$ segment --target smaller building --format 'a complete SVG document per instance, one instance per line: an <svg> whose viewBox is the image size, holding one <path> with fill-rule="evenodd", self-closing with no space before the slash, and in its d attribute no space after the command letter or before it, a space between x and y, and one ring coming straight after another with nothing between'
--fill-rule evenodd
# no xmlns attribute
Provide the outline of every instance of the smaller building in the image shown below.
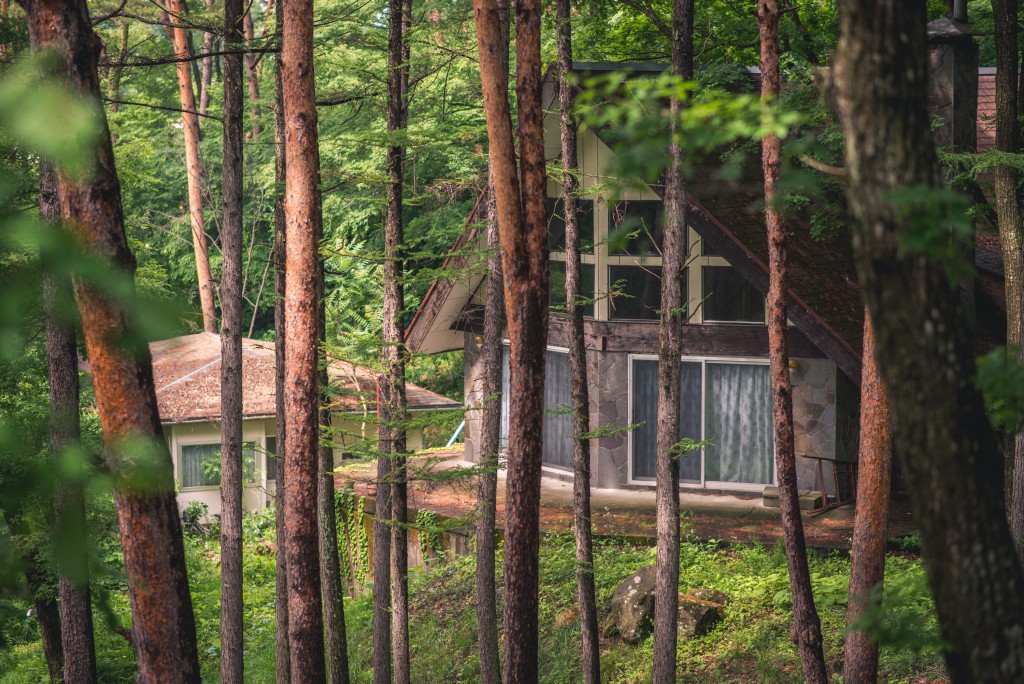
<svg viewBox="0 0 1024 684"><path fill-rule="evenodd" d="M220 513L221 396L220 392L221 336L211 333L201 333L155 342L150 345L158 406L165 437L173 460L179 507L183 508L194 500L206 504L211 514ZM273 342L242 339L243 405L243 508L248 511L264 508L272 500L276 489L276 471L273 456L276 446L275 401L275 347ZM329 366L330 381L339 388L333 404L332 431L335 462L375 447L377 428L375 371L341 360L333 360ZM406 388L409 410L418 412L462 409L460 403L409 383ZM423 429L414 427L408 434L408 449L417 450L423 448Z"/></svg>

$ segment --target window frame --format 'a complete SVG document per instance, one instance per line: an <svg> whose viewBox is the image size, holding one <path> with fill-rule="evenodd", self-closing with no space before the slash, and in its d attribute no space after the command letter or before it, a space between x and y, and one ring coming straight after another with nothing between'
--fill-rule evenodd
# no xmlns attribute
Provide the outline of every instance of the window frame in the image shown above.
<svg viewBox="0 0 1024 684"><path fill-rule="evenodd" d="M221 441L212 442L210 436L191 436L185 437L176 437L174 441L176 446L174 455L175 465L175 478L179 492L198 492L219 490L221 484L196 486L184 486L183 482L184 464L184 446L201 446L215 444L220 448ZM243 449L246 442L255 444L254 457L256 472L255 481L247 483L243 481L243 488L265 488L267 482L266 475L266 437L265 433L246 440L243 430Z"/></svg>
<svg viewBox="0 0 1024 684"><path fill-rule="evenodd" d="M707 363L769 366L768 358L749 357L694 356L683 355L680 360L684 362L701 362L701 440L706 439L707 421ZM751 492L761 492L766 486L777 486L777 472L772 468L772 483L742 483L706 480L706 460L705 448L700 448L701 469L701 482L688 482L680 481L679 489L702 490L706 489ZM634 404L633 395L635 361L659 361L658 354L630 353L628 357L627 370L627 425L633 425ZM629 430L627 442L627 484L649 487L655 486L655 479L634 478L634 430ZM772 442L773 453L775 448L773 431Z"/></svg>

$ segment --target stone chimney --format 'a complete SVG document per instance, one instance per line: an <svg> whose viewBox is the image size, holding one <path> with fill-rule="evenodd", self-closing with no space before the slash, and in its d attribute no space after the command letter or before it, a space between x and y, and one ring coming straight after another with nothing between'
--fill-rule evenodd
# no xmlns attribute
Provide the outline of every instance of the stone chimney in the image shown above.
<svg viewBox="0 0 1024 684"><path fill-rule="evenodd" d="M975 32L966 22L966 1L956 0L953 17L944 17L928 23L929 61L929 106L932 113L942 119L942 124L935 132L936 143L939 148L951 149L957 152L975 152L977 145L978 63L978 46L974 39Z"/></svg>

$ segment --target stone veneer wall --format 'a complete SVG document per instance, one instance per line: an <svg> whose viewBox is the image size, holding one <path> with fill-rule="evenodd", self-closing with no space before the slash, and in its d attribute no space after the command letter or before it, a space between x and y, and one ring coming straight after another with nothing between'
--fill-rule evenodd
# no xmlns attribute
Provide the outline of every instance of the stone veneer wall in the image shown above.
<svg viewBox="0 0 1024 684"><path fill-rule="evenodd" d="M629 375L629 361L627 353L592 353L588 359L588 372L593 381L594 397L598 399L595 427L623 427L628 425ZM596 464L593 479L595 486L606 488L621 488L628 482L628 435L624 433L614 437L605 437L598 440L594 451Z"/></svg>

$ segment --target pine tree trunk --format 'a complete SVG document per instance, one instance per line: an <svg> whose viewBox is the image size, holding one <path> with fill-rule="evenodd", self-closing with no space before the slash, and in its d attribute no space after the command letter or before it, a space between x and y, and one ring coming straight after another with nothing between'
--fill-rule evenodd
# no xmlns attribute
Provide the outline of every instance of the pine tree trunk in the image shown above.
<svg viewBox="0 0 1024 684"><path fill-rule="evenodd" d="M938 168L925 97L927 77L924 0L849 1L840 5L841 37L834 70L838 109L846 140L848 176L846 196L854 217L853 242L863 294L874 325L877 359L888 390L897 453L910 496L941 629L949 675L953 682L1024 682L1024 580L1005 518L1001 472L1002 460L979 393L974 384L975 366L969 328L963 321L965 314L944 260L903 249L907 230L926 231L923 220L933 223L933 192L946 192ZM920 206L895 208L890 194L919 199Z"/></svg>
<svg viewBox="0 0 1024 684"><path fill-rule="evenodd" d="M546 227L546 184L543 147L543 120L539 55L540 19L538 2L530 0L516 4L517 87L522 164L522 192L516 166L508 93L499 5L495 0L474 0L478 48L505 285L505 300L510 349L510 424L506 503L504 647L505 651L504 671L506 684L537 681L537 666L539 509L543 422L544 367L547 330L548 262Z"/></svg>
<svg viewBox="0 0 1024 684"><path fill-rule="evenodd" d="M391 684L392 678L391 624L391 597L390 570L392 504L391 499L392 466L390 434L383 416L385 402L382 396L387 377L383 373L378 376L378 415L379 419L375 511L373 526L373 620L372 627L374 684Z"/></svg>
<svg viewBox="0 0 1024 684"><path fill-rule="evenodd" d="M242 274L243 130L243 92L241 54L225 56L224 80L223 147L221 248L223 256L221 282L221 571L220 677L225 684L240 684L243 679L242 493L243 488L242 367L242 329L243 282ZM228 42L241 43L242 0L225 0L225 32Z"/></svg>
<svg viewBox="0 0 1024 684"><path fill-rule="evenodd" d="M192 54L188 45L187 28L168 28L171 34L175 52L177 77L181 102L185 149L189 210L192 232L192 241L195 257L204 331L217 332L217 324L212 275L210 269L205 227L202 194L202 169L199 153L200 131L189 65ZM184 15L183 0L167 0L167 9L172 23L180 24Z"/></svg>
<svg viewBox="0 0 1024 684"><path fill-rule="evenodd" d="M383 278L384 295L382 364L383 368L381 431L386 430L387 438L380 441L387 446L392 462L393 483L391 487L391 539L390 570L392 614L391 621L392 670L394 684L408 684L410 675L410 658L408 612L408 573L406 435L404 424L406 405L405 382L405 351L403 343L404 271L403 183L404 145L392 143L387 150L387 206L385 222ZM411 19L411 0L391 0L389 4L389 62L387 128L391 134L406 129L409 68L408 32Z"/></svg>
<svg viewBox="0 0 1024 684"><path fill-rule="evenodd" d="M326 393L329 383L325 344L326 338L326 313L324 296L320 294L320 332L321 366L320 375L321 397L319 418L321 429L320 444L318 450L319 463L318 496L318 525L321 589L323 597L328 681L332 684L346 684L350 681L344 608L344 593L339 558L337 522L335 505L334 458L330 397ZM321 282L323 282L323 265L321 260Z"/></svg>
<svg viewBox="0 0 1024 684"><path fill-rule="evenodd" d="M476 603L482 684L501 684L501 670L498 645L495 554L496 548L496 506L499 460L502 402L502 346L505 318L499 231L493 163L489 163L489 176L487 196L487 247L489 251L487 285L484 315L484 343L481 353L483 366L482 395L487 403L484 407L481 425L480 450L482 472L478 492L479 507L476 528ZM508 0L497 0L498 39L497 50L502 66L502 79L507 104L510 17Z"/></svg>
<svg viewBox="0 0 1024 684"><path fill-rule="evenodd" d="M204 56L202 59L202 66L200 86L199 107L199 113L204 116L208 113L212 83L213 63L213 58L211 55L214 49L214 34L211 32L204 32L203 39ZM212 14L214 10L214 4L213 0L205 0L206 10L208 14Z"/></svg>
<svg viewBox="0 0 1024 684"><path fill-rule="evenodd" d="M1010 165L1000 165L995 168L994 193L1000 240L1003 252L1005 297L1007 312L1007 343L1010 354L1020 347L1022 338L1024 283L1024 196L1020 189L1020 171ZM996 149L1001 152L1016 153L1020 151L1020 132L1017 71L1018 63L1018 19L1019 9L1017 0L993 0L997 68L996 73ZM1024 558L1024 467L1014 467L1024 462L1024 434L1007 435L1008 452L1012 447L1013 453L1006 454L1012 481L1008 484L1011 533L1016 544L1019 557Z"/></svg>
<svg viewBox="0 0 1024 684"><path fill-rule="evenodd" d="M580 231L577 208L579 187L573 86L568 81L572 70L571 11L569 0L556 0L556 17L559 82L560 129L563 175L562 188L566 246L565 292L571 328L569 351L573 413L573 433L574 495L573 516L583 668L583 681L592 684L600 683L600 657L593 559L590 492L591 472L589 396L586 349L584 343L583 312L587 305L582 303L581 280Z"/></svg>
<svg viewBox="0 0 1024 684"><path fill-rule="evenodd" d="M275 569L275 654L276 684L287 684L291 682L288 634L287 555L285 551L286 528L284 511L286 477L285 470L286 438L284 400L284 377L286 340L285 313L286 224L283 193L286 171L284 144L285 136L281 59L275 59L275 97L274 120L275 155L275 185L277 189L274 200L275 239L274 248L275 272L275 418L276 450L274 455L276 469L275 496L275 520L277 547ZM276 4L276 25L281 26L281 3Z"/></svg>
<svg viewBox="0 0 1024 684"><path fill-rule="evenodd" d="M85 541L87 533L82 483L61 478L55 486L54 527L59 539L71 542L71 550L65 551L60 566L58 594L59 598L61 635L64 655L63 674L65 681L92 684L97 680L88 562ZM59 459L63 450L80 444L80 402L77 347L75 325L65 318L73 302L71 281L66 277L47 270L44 274L44 304L46 328L50 408L50 448L54 458ZM40 214L44 221L55 223L60 220L55 171L43 162L40 166Z"/></svg>
<svg viewBox="0 0 1024 684"><path fill-rule="evenodd" d="M820 621L814 603L799 502L794 441L792 391L787 344L787 320L788 272L786 235L778 184L781 167L781 140L776 136L770 135L762 139L762 160L768 241L770 282L767 303L769 358L772 394L776 469L783 534L794 612L792 633L802 665L805 680L812 684L827 684L829 678L824 660ZM761 101L770 105L777 102L780 91L778 34L779 12L776 0L758 0L761 54Z"/></svg>
<svg viewBox="0 0 1024 684"><path fill-rule="evenodd" d="M254 28L250 7L246 9L244 16L244 33L246 49L244 65L245 63L246 78L250 103L250 116L252 123L252 139L259 140L262 131L259 102L260 97L259 86L259 79L256 67L256 55L251 52L252 46L255 39Z"/></svg>
<svg viewBox="0 0 1024 684"><path fill-rule="evenodd" d="M479 443L481 474L478 490L479 509L476 524L476 594L477 632L482 684L501 684L501 669L498 647L495 561L496 539L495 519L500 443L502 374L502 335L505 316L503 295L497 218L493 197L493 181L487 195L487 246L489 250L487 285L484 315L484 342L481 353L483 367L481 393L486 403L483 409Z"/></svg>
<svg viewBox="0 0 1024 684"><path fill-rule="evenodd" d="M28 586L33 598L33 608L40 632L50 683L56 684L65 680L63 673L63 656L61 622L52 573L38 546L25 555L25 575Z"/></svg>
<svg viewBox="0 0 1024 684"><path fill-rule="evenodd" d="M682 280L685 264L688 238L686 194L682 163L682 151L676 123L683 105L676 97L670 100L670 128L669 166L666 172L665 200L666 222L662 251L663 258L659 342L659 383L656 452L656 527L657 543L655 597L653 678L656 683L675 682L677 669L678 597L680 536L679 527L679 454L675 453L680 431L682 331L686 316ZM693 0L674 0L673 5L672 30L672 73L680 79L689 80L693 78L692 55Z"/></svg>
<svg viewBox="0 0 1024 684"><path fill-rule="evenodd" d="M119 110L120 98L120 83L128 51L129 27L127 18L122 18L116 21L119 28L119 40L118 63L111 69L108 86L108 97L111 102L111 111L115 113Z"/></svg>
<svg viewBox="0 0 1024 684"><path fill-rule="evenodd" d="M199 682L199 673L194 624L174 485L172 464L159 420L148 347L130 355L121 342L138 334L131 316L87 281L76 280L74 287L93 376L97 406L105 440L104 459L112 475L132 614L132 629L140 681ZM76 182L57 172L57 191L63 220L81 245L130 279L134 274L134 259L128 247L113 152L100 95L97 65L100 43L93 32L85 4L79 0L24 1L33 49L54 49L63 56L70 85L90 101L101 129L94 152L95 170L90 178ZM138 489L139 458L145 458L146 489Z"/></svg>
<svg viewBox="0 0 1024 684"><path fill-rule="evenodd" d="M892 467L892 440L888 401L885 386L879 371L874 350L874 334L870 316L866 313L864 326L858 467L855 522L853 536L843 680L845 684L873 684L878 678L878 644L865 633L851 629L867 610L880 604L884 573Z"/></svg>
<svg viewBox="0 0 1024 684"><path fill-rule="evenodd" d="M292 681L316 684L326 681L317 525L319 406L317 355L319 335L318 297L321 291L318 248L321 235L318 140L313 67L313 0L297 0L283 4L281 66L286 165L284 206L287 240L285 280L285 378L286 488L285 503L290 671Z"/></svg>

